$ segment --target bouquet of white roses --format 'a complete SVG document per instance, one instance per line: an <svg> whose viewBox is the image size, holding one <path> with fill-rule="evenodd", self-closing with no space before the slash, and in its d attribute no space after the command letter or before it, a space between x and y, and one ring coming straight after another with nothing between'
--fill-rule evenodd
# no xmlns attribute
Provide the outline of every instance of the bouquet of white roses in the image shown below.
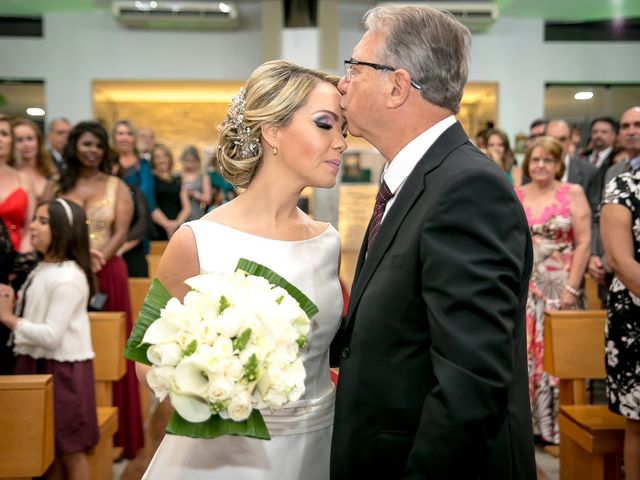
<svg viewBox="0 0 640 480"><path fill-rule="evenodd" d="M306 344L310 325L310 317L317 313L317 307L298 290L269 269L242 258L236 271L230 274L214 273L195 276L184 282L191 288L182 301L171 297L158 280L154 280L126 348L125 357L151 365L146 379L160 401L168 395L176 411L167 428L167 432L201 438L211 438L226 434L242 435L269 439L269 433L258 409L269 408L274 411L299 398L304 392L305 371L299 349Z"/></svg>

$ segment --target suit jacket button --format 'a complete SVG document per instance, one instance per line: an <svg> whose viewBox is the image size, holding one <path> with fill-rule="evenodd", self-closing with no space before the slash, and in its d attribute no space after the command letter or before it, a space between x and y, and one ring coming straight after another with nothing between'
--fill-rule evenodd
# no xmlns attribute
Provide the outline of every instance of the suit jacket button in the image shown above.
<svg viewBox="0 0 640 480"><path fill-rule="evenodd" d="M345 347L342 351L341 355L342 359L345 359L349 357L350 353L350 349L349 347Z"/></svg>

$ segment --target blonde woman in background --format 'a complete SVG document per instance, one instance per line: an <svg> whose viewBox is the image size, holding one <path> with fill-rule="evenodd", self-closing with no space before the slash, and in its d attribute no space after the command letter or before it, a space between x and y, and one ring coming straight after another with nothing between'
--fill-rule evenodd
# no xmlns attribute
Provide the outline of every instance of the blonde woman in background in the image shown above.
<svg viewBox="0 0 640 480"><path fill-rule="evenodd" d="M58 180L56 168L49 153L45 147L41 131L37 124L25 118L17 118L12 121L15 153L15 166L26 173L33 185L36 201L39 202L53 198Z"/></svg>
<svg viewBox="0 0 640 480"><path fill-rule="evenodd" d="M173 173L173 157L169 148L162 144L156 144L150 151L150 158L154 179L155 199L156 207L151 213L151 217L156 225L155 240L166 240L170 239L183 222L189 217L190 207L187 191L182 188L180 177Z"/></svg>
<svg viewBox="0 0 640 480"><path fill-rule="evenodd" d="M523 165L524 174L531 178L531 182L515 190L524 208L531 233L534 256L526 308L527 346L529 377L529 391L532 410L534 433L547 443L559 444L559 434L557 421L558 407L558 396L557 379L548 375L544 370L544 312L545 308L562 309L572 309L583 308L583 296L580 289L590 253L590 226L591 212L584 191L580 185L560 182L565 169L562 145L550 137L542 137L533 141L527 151Z"/></svg>

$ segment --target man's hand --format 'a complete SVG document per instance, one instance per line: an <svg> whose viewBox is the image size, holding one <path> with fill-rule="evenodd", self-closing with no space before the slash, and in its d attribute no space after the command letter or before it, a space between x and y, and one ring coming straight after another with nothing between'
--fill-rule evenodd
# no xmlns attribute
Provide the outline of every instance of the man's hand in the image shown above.
<svg viewBox="0 0 640 480"><path fill-rule="evenodd" d="M605 277L606 271L604 268L601 258L596 255L592 255L589 260L588 267L588 273L598 284L605 285Z"/></svg>

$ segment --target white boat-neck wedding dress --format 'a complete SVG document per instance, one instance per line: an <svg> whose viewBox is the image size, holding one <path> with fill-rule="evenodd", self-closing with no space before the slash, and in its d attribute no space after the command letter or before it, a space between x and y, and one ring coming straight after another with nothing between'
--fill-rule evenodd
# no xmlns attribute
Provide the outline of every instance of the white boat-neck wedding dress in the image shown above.
<svg viewBox="0 0 640 480"><path fill-rule="evenodd" d="M338 277L338 263L340 243L337 231L329 225L323 233L315 237L299 241L282 241L256 236L209 220L197 220L187 223L194 233L201 274L216 271L233 271L239 258L246 258L266 266L276 272L298 288L318 306L320 312L313 318L308 347L303 350L303 359L306 370L305 393L301 399L278 411L272 412L268 410L262 412L272 438L268 441L232 436L226 436L208 440L169 435L165 435L143 478L149 480L325 480L329 478L329 461L334 405L334 393L329 371L329 346L339 326L342 304L342 297Z"/></svg>

